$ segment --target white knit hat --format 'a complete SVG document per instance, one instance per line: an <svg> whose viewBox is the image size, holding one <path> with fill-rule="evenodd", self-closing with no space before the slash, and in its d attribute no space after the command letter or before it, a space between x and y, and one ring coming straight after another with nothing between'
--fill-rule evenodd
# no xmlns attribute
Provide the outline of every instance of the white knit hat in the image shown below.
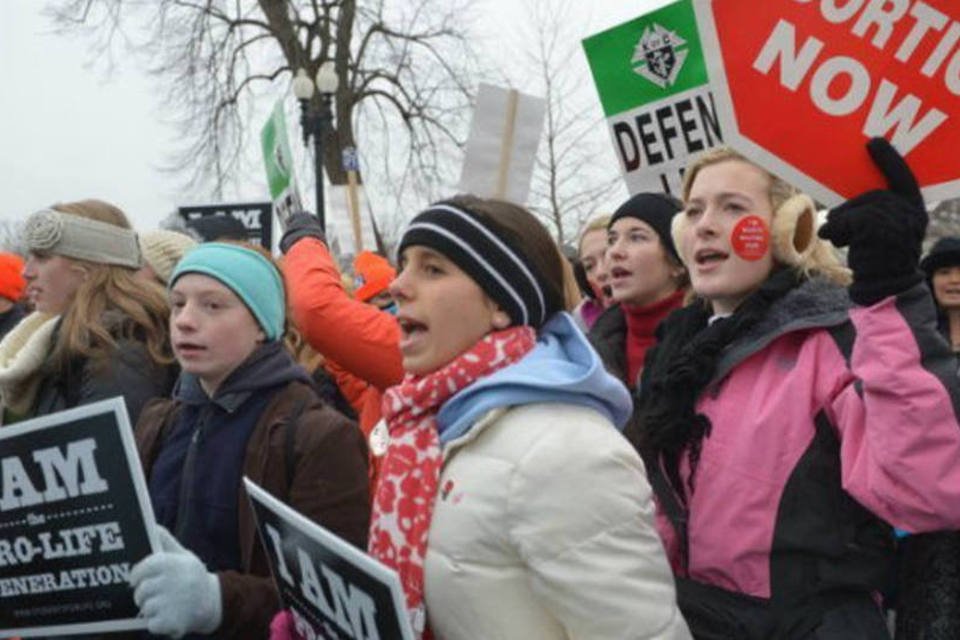
<svg viewBox="0 0 960 640"><path fill-rule="evenodd" d="M198 244L192 237L180 232L162 229L140 233L138 237L142 254L145 261L162 281L166 284L173 272L174 268L186 252Z"/></svg>

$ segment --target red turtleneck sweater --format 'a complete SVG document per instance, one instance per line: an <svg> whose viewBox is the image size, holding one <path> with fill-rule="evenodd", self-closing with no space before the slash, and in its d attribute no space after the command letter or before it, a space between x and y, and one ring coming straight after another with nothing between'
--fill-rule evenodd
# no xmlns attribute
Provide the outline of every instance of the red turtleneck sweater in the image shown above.
<svg viewBox="0 0 960 640"><path fill-rule="evenodd" d="M627 329L626 344L627 374L630 388L634 388L638 381L638 377L643 368L646 352L655 342L654 332L660 322L672 311L681 306L685 294L685 290L679 290L669 296L659 301L649 305L621 305L625 317Z"/></svg>

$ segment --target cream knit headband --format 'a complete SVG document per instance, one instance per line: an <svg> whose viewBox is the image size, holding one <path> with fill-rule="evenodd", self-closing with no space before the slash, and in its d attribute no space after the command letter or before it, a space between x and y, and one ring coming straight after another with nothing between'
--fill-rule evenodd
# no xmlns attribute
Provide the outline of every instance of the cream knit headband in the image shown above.
<svg viewBox="0 0 960 640"><path fill-rule="evenodd" d="M136 269L141 266L141 254L136 235L133 230L71 214L67 214L51 209L44 209L34 213L27 219L23 231L23 239L28 250L32 252L46 252L96 263L124 266Z"/></svg>

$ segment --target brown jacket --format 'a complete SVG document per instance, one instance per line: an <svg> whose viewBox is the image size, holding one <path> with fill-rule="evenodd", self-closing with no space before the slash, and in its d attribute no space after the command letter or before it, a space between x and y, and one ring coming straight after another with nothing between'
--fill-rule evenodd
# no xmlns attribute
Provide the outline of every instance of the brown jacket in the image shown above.
<svg viewBox="0 0 960 640"><path fill-rule="evenodd" d="M317 522L358 547L365 549L369 525L370 505L367 483L366 446L359 429L342 415L323 405L309 386L301 382L291 382L271 400L258 421L247 444L243 473L254 482L310 519ZM219 573L223 614L221 626L213 635L219 638L262 639L268 637L269 622L280 606L265 554L258 538L254 518L242 485L238 490L239 535L243 572L227 571ZM180 404L165 398L149 404L143 411L136 429L136 440L145 475L148 479L165 438L165 431L174 424ZM293 460L296 467L291 485L287 486L287 423L297 406L305 406L298 420L294 434Z"/></svg>

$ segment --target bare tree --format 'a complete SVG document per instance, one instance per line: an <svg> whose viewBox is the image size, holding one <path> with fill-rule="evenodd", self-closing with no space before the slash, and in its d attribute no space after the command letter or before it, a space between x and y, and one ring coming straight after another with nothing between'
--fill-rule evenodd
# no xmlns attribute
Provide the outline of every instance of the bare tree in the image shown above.
<svg viewBox="0 0 960 640"><path fill-rule="evenodd" d="M333 60L340 83L334 98L336 124L325 139L324 165L333 184L345 184L340 155L345 147L357 146L364 165L399 203L412 190L427 193L450 180L449 156L462 146L476 61L466 34L471 0L411 0L403 3L380 0L161 0L135 4L122 0L51 0L47 10L62 31L79 31L91 37L95 57L108 60L119 51L140 54L163 85L165 105L184 142L181 153L170 159L169 170L190 171L189 187L213 183L216 195L222 197L223 186L238 175L251 137L256 142L259 127L250 121L259 98L285 90L297 68L305 68L311 78L323 62Z"/></svg>
<svg viewBox="0 0 960 640"><path fill-rule="evenodd" d="M589 76L580 42L584 34L577 29L584 22L573 18L570 0L549 1L538 0L527 6L532 33L522 39L531 43L525 53L533 79L522 86L535 86L546 102L544 132L536 160L529 201L530 208L551 227L560 245L574 240L582 223L608 201L626 197L595 92L584 80Z"/></svg>
<svg viewBox="0 0 960 640"><path fill-rule="evenodd" d="M26 255L27 251L22 240L22 235L23 221L4 219L0 221L0 251L15 253L21 255Z"/></svg>

